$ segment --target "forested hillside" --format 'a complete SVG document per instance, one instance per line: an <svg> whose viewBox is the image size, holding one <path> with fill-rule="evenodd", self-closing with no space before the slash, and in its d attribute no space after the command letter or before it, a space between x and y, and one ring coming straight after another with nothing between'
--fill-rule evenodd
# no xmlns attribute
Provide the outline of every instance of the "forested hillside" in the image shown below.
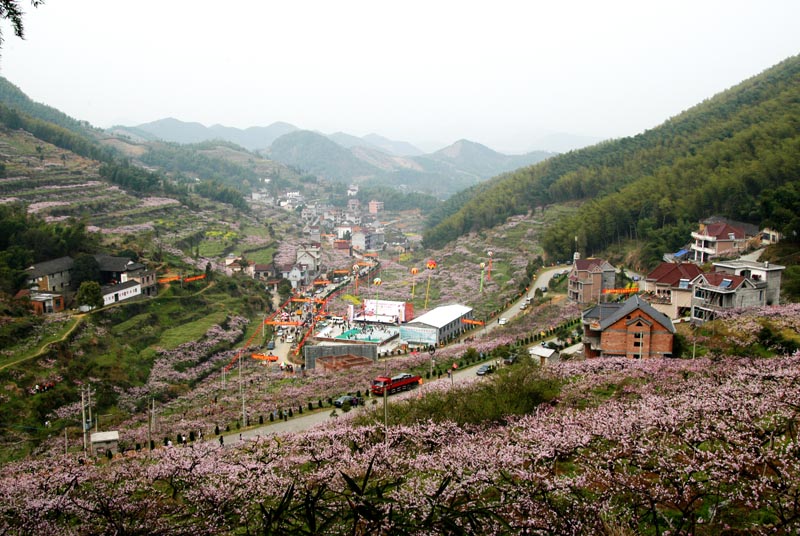
<svg viewBox="0 0 800 536"><path fill-rule="evenodd" d="M605 143L549 159L543 163L494 179L489 185L466 194L460 206L446 205L449 214L433 215L424 241L429 246L440 246L465 233L497 225L510 216L553 203L585 201L579 213L554 225L544 237L544 248L551 257L566 258L573 249L577 235L580 250L588 254L599 252L620 240L634 238L644 243L644 262L656 260L664 250L676 248L688 239L685 231L703 217L714 214L777 227L792 237L799 225L798 178L800 170L800 58L793 57L640 135Z"/></svg>

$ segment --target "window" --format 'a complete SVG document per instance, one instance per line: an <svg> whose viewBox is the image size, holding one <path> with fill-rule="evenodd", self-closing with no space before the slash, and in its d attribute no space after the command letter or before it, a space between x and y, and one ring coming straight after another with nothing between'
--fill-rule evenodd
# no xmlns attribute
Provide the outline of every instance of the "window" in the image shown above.
<svg viewBox="0 0 800 536"><path fill-rule="evenodd" d="M634 333L634 339L639 339L643 338L643 333L642 332L638 332Z"/></svg>
<svg viewBox="0 0 800 536"><path fill-rule="evenodd" d="M642 344L641 341L635 341L634 343L634 347L641 347Z"/></svg>
<svg viewBox="0 0 800 536"><path fill-rule="evenodd" d="M719 284L720 288L730 288L731 284L732 284L732 280L726 278L724 279L723 279L720 285Z"/></svg>

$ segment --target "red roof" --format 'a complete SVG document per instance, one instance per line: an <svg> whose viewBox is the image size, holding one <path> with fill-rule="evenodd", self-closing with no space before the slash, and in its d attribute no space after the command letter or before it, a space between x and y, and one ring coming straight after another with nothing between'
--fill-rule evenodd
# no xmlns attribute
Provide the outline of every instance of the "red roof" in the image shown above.
<svg viewBox="0 0 800 536"><path fill-rule="evenodd" d="M703 272L696 264L690 263L672 263L664 262L651 272L646 278L649 281L654 281L658 283L677 287L681 279L686 279L691 280L695 278Z"/></svg>
<svg viewBox="0 0 800 536"><path fill-rule="evenodd" d="M745 239L745 234L743 230L732 226L724 222L717 222L706 226L704 231L705 235L715 237L719 239L729 239L729 235L732 233L735 239Z"/></svg>
<svg viewBox="0 0 800 536"><path fill-rule="evenodd" d="M720 287L725 279L732 281L726 288L735 289L740 287L746 279L745 277L719 272L712 272L703 275L708 285Z"/></svg>
<svg viewBox="0 0 800 536"><path fill-rule="evenodd" d="M597 258L588 258L586 259L579 259L575 261L575 268L579 271L590 271L596 269L602 269L603 264L607 261Z"/></svg>

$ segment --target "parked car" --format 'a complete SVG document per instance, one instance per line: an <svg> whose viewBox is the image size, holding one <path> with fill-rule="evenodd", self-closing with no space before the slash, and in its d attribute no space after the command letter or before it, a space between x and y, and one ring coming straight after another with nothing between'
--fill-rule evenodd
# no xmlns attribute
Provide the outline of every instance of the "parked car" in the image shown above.
<svg viewBox="0 0 800 536"><path fill-rule="evenodd" d="M363 403L363 399L350 395L343 395L333 401L334 406L340 408L344 406L347 402L351 407L357 406Z"/></svg>
<svg viewBox="0 0 800 536"><path fill-rule="evenodd" d="M504 325L508 323L508 318L502 317L498 320L498 324L500 325Z"/></svg>
<svg viewBox="0 0 800 536"><path fill-rule="evenodd" d="M482 376L493 372L494 371L492 365L486 364L480 366L476 372L477 375Z"/></svg>
<svg viewBox="0 0 800 536"><path fill-rule="evenodd" d="M523 302L520 306L520 310L525 310L528 306L527 302Z"/></svg>
<svg viewBox="0 0 800 536"><path fill-rule="evenodd" d="M275 343L274 339L270 339L267 343L266 349L267 348L269 350L273 350L275 347Z"/></svg>
<svg viewBox="0 0 800 536"><path fill-rule="evenodd" d="M510 355L505 358L504 358L503 362L505 365L509 365L514 364L517 360L517 355Z"/></svg>

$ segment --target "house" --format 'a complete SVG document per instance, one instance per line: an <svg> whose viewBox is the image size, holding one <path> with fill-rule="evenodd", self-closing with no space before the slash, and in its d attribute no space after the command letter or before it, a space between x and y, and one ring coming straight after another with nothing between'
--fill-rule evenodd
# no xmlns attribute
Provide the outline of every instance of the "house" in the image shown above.
<svg viewBox="0 0 800 536"><path fill-rule="evenodd" d="M119 452L118 444L119 442L119 431L108 431L106 432L95 432L90 434L90 441L92 450L96 455L107 451L113 453Z"/></svg>
<svg viewBox="0 0 800 536"><path fill-rule="evenodd" d="M778 243L782 238L782 234L779 232L770 228L765 228L761 230L760 237L760 245L764 246Z"/></svg>
<svg viewBox="0 0 800 536"><path fill-rule="evenodd" d="M375 200L371 200L368 204L368 212L371 214L377 214L384 210L384 202Z"/></svg>
<svg viewBox="0 0 800 536"><path fill-rule="evenodd" d="M141 294L148 296L155 296L157 293L157 273L153 270L148 270L145 265L135 262L131 259L126 257L119 257L102 254L94 255L100 269L101 285L113 285L130 281L137 281L141 286Z"/></svg>
<svg viewBox="0 0 800 536"><path fill-rule="evenodd" d="M125 300L134 298L141 295L141 284L137 281L131 280L124 283L102 287L103 305L105 306Z"/></svg>
<svg viewBox="0 0 800 536"><path fill-rule="evenodd" d="M377 231L369 231L359 228L352 233L351 240L353 248L363 252L379 251L383 249L384 243L384 233Z"/></svg>
<svg viewBox="0 0 800 536"><path fill-rule="evenodd" d="M655 309L673 319L677 319L690 313L692 304L692 294L691 281L703 272L698 265L693 263L675 263L663 262L640 282L641 290L645 293L641 296L651 304Z"/></svg>
<svg viewBox="0 0 800 536"><path fill-rule="evenodd" d="M714 263L715 271L707 274L702 274L692 281L693 293L691 316L693 322L703 322L714 319L723 310L779 304L779 297L781 276L784 266L740 260Z"/></svg>
<svg viewBox="0 0 800 536"><path fill-rule="evenodd" d="M724 221L718 221L710 224L701 223L699 230L691 233L693 241L690 247L693 262L701 264L708 262L715 258L740 255L746 248L746 240L745 231L739 227L735 227Z"/></svg>
<svg viewBox="0 0 800 536"><path fill-rule="evenodd" d="M312 245L305 244L299 246L296 251L296 265L305 266L308 271L314 274L318 272L320 268L321 260L320 248L318 244Z"/></svg>
<svg viewBox="0 0 800 536"><path fill-rule="evenodd" d="M616 268L606 261L598 258L575 259L568 276L568 298L580 304L585 304L599 300L604 290L615 288Z"/></svg>
<svg viewBox="0 0 800 536"><path fill-rule="evenodd" d="M71 271L75 262L71 257L66 256L60 258L36 264L26 269L27 275L26 285L28 289L34 287L39 290L47 292L63 292L69 290L71 282Z"/></svg>
<svg viewBox="0 0 800 536"><path fill-rule="evenodd" d="M253 271L252 276L254 279L265 280L273 278L275 270L271 264L261 264L257 263L253 265Z"/></svg>
<svg viewBox="0 0 800 536"><path fill-rule="evenodd" d="M21 289L14 297L19 298L27 297L35 314L40 315L60 312L65 309L65 303L64 296L60 294L35 290Z"/></svg>
<svg viewBox="0 0 800 536"><path fill-rule="evenodd" d="M779 303L782 274L786 267L768 262L761 262L737 259L729 261L721 261L713 263L715 272L724 273L743 276L756 282L766 282L765 302L764 305L775 305Z"/></svg>
<svg viewBox="0 0 800 536"><path fill-rule="evenodd" d="M601 303L584 311L582 315L584 354L586 358L605 357L649 358L658 357L671 357L675 330L673 323L666 315L656 310L646 301L636 294L621 303Z"/></svg>
<svg viewBox="0 0 800 536"><path fill-rule="evenodd" d="M293 289L296 289L311 283L311 277L306 267L295 264L296 265L289 265L279 268L281 273L281 277L290 281Z"/></svg>
<svg viewBox="0 0 800 536"><path fill-rule="evenodd" d="M529 354L535 362L542 366L544 366L558 363L560 359L560 355L558 350L549 348L538 344L534 346L531 346L528 350Z"/></svg>

